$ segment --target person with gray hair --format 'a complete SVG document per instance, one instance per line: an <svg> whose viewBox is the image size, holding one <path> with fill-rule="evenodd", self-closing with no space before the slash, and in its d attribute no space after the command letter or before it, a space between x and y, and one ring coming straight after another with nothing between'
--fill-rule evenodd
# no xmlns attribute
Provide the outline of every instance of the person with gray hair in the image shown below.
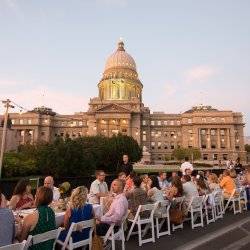
<svg viewBox="0 0 250 250"><path fill-rule="evenodd" d="M44 180L44 186L50 188L53 192L53 201L58 201L60 197L60 193L58 188L54 186L54 180L52 176L47 176Z"/></svg>

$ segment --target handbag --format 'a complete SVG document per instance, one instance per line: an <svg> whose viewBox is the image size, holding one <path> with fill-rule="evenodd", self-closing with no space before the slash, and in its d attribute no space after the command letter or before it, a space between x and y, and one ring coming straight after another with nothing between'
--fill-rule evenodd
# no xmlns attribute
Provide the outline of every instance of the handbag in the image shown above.
<svg viewBox="0 0 250 250"><path fill-rule="evenodd" d="M91 250L102 250L104 249L103 245L103 241L101 237L96 234L96 225L95 223L94 234L92 238L92 245Z"/></svg>
<svg viewBox="0 0 250 250"><path fill-rule="evenodd" d="M181 224L183 221L184 216L182 211L179 209L175 208L171 208L169 212L170 216L170 221L175 224Z"/></svg>

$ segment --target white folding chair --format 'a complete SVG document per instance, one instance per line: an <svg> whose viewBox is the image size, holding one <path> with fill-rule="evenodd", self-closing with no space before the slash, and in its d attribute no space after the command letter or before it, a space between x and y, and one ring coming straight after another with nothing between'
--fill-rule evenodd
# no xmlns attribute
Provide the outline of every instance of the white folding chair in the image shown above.
<svg viewBox="0 0 250 250"><path fill-rule="evenodd" d="M227 208L228 208L230 203L232 202L232 206L233 208L234 214L241 213L240 196L240 190L238 189L234 189L229 198L224 197L224 201L228 201L227 202L224 208L224 215ZM238 206L237 208L237 204L238 202Z"/></svg>
<svg viewBox="0 0 250 250"><path fill-rule="evenodd" d="M129 212L127 212L122 219L121 225L117 232L114 231L115 224L114 223L112 224L111 225L108 231L104 237L103 238L103 242L106 243L109 239L111 242L112 246L112 250L115 250L115 241L118 240L122 241L122 250L125 250L125 242L124 227L126 220L128 216Z"/></svg>
<svg viewBox="0 0 250 250"><path fill-rule="evenodd" d="M29 235L27 241L26 246L28 250L28 247L51 240L54 240L53 246L53 250L55 247L56 241L58 238L62 229L62 228L58 227L60 228L54 230L48 231L47 232L35 235Z"/></svg>
<svg viewBox="0 0 250 250"><path fill-rule="evenodd" d="M0 250L24 250L26 245L26 240L22 241L24 242L12 244L0 247Z"/></svg>
<svg viewBox="0 0 250 250"><path fill-rule="evenodd" d="M72 223L69 229L66 237L64 242L60 240L55 241L62 246L62 250L68 249L70 250L88 245L89 247L89 249L91 249L92 243L92 235L94 228L95 224L95 220L93 219L89 220L83 221L76 223ZM73 240L71 236L73 232L80 231L86 229L88 228L90 229L89 233L89 237L87 239L75 242L73 242Z"/></svg>
<svg viewBox="0 0 250 250"><path fill-rule="evenodd" d="M247 210L247 201L248 203L247 197L246 188L243 186L239 188L240 194L239 193L240 197L240 200L241 210Z"/></svg>
<svg viewBox="0 0 250 250"><path fill-rule="evenodd" d="M164 212L160 213L155 213L154 216L156 220L156 234L157 238L164 235L170 235L171 233L170 222L170 218L169 213L170 205L168 201L162 201L158 203L158 208L166 208L166 210ZM167 230L163 231L160 231L165 221L167 225ZM160 220L160 224L159 222Z"/></svg>
<svg viewBox="0 0 250 250"><path fill-rule="evenodd" d="M138 234L139 242L139 246L140 246L145 243L151 242L155 242L154 225L154 213L158 206L158 202L152 204L141 205L139 206L136 214L134 219L133 220L129 219L130 222L132 222L129 232L126 239L128 241L131 235L134 234ZM150 227L151 227L151 232L152 236L151 237L146 239L142 239L143 235L144 237L145 235ZM149 217L145 215L145 217L141 218L140 213L146 211L150 211ZM136 225L138 226L138 230L137 232L133 232L134 226ZM142 231L141 225L145 225L145 227L143 231Z"/></svg>
<svg viewBox="0 0 250 250"><path fill-rule="evenodd" d="M178 197L173 199L172 203L174 204L175 208L179 209L181 212L182 208L182 205L185 198L183 195L182 197ZM177 225L173 223L172 224L172 230L175 231L177 229L183 229L183 223Z"/></svg>
<svg viewBox="0 0 250 250"><path fill-rule="evenodd" d="M212 194L213 198L214 215L215 220L220 219L218 218L223 218L223 212L224 214L223 205L223 194L221 189L217 189L219 190L214 190Z"/></svg>
<svg viewBox="0 0 250 250"><path fill-rule="evenodd" d="M215 218L214 207L213 195L212 193L210 194L205 195L203 202L204 210L205 208L205 213L206 217L207 225L213 222L215 222Z"/></svg>
<svg viewBox="0 0 250 250"><path fill-rule="evenodd" d="M203 216L203 204L204 196L199 196L195 197L192 197L188 207L188 211L190 212L191 216L191 225L192 229L193 229L200 226L204 227ZM201 222L195 223L195 221L197 218L196 216L200 217Z"/></svg>

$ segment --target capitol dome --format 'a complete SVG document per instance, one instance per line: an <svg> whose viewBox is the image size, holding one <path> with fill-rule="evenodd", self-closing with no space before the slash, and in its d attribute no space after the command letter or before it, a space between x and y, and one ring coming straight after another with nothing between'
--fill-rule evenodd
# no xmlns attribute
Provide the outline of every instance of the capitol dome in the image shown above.
<svg viewBox="0 0 250 250"><path fill-rule="evenodd" d="M106 62L105 67L102 78L98 85L99 91L99 95L100 99L105 100L130 100L133 98L137 98L141 101L141 95L143 86L138 77L136 68L136 64L134 60L125 50L123 41L119 40L117 50L110 56L108 58Z"/></svg>
<svg viewBox="0 0 250 250"><path fill-rule="evenodd" d="M136 72L136 64L134 60L125 50L123 41L119 41L117 50L107 59L104 72L110 69L119 68L127 68L132 70Z"/></svg>

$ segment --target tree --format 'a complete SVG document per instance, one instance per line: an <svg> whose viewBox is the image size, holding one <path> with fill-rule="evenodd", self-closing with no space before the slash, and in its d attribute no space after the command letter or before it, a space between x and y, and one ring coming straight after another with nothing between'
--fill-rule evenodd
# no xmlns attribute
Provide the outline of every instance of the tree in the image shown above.
<svg viewBox="0 0 250 250"><path fill-rule="evenodd" d="M182 160L186 157L189 157L189 159L196 160L201 158L201 153L199 149L197 148L184 148L180 147L182 148L178 148L173 151L172 156L176 158L178 160Z"/></svg>
<svg viewBox="0 0 250 250"><path fill-rule="evenodd" d="M248 144L246 144L245 147L245 151L250 152L250 145Z"/></svg>

